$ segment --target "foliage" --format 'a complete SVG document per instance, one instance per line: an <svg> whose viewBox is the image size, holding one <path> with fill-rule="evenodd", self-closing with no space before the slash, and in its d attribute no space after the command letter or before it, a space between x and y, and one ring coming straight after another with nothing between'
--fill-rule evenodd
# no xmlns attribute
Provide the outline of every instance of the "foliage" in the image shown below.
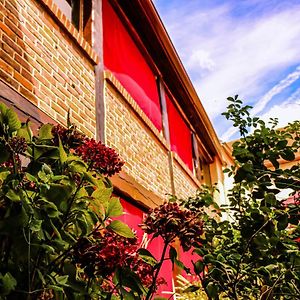
<svg viewBox="0 0 300 300"><path fill-rule="evenodd" d="M228 110L224 114L240 131L242 138L233 144L233 156L236 163L225 172L234 178L234 185L228 195L229 207L218 209L219 218L205 214L205 207L217 206L213 201L213 194L207 190L199 191L197 196L181 203L192 210L194 206L203 207L205 236L202 241L202 247L194 250L201 258L194 263L194 269L209 299L299 299L300 291L300 240L299 213L300 167L298 163L286 169L281 168L280 161L293 161L300 148L300 122L295 122L280 130L276 130L277 120L271 119L270 126L258 118L250 116L249 107L242 107L242 101L237 96L228 98L229 102ZM292 201L282 201L278 192L288 190L294 195ZM224 213L227 213L227 219L224 219ZM253 127L253 132L249 132Z"/></svg>
<svg viewBox="0 0 300 300"><path fill-rule="evenodd" d="M126 299L143 299L148 293L151 297L158 286L153 282L154 264L148 263L146 254L140 256L136 237L128 226L115 218L123 214L123 210L119 200L112 195L112 184L107 177L119 172L124 163L115 151L99 142L85 137L70 123L68 128L46 124L42 125L37 134L33 135L28 122L22 124L13 110L8 108L4 104L0 104L0 277L0 299L111 299L120 297ZM151 293L147 292L151 285Z"/></svg>

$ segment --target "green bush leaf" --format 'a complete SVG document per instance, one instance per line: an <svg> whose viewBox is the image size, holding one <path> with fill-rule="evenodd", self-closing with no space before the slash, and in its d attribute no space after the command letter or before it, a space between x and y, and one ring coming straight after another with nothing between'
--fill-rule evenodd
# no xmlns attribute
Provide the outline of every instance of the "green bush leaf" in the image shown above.
<svg viewBox="0 0 300 300"><path fill-rule="evenodd" d="M59 139L59 145L58 149L59 149L60 160L61 164L64 164L65 163L67 159L67 155L65 151L60 138Z"/></svg>
<svg viewBox="0 0 300 300"><path fill-rule="evenodd" d="M119 198L115 197L111 197L108 204L107 215L109 217L114 217L121 216L123 213L123 208L120 202Z"/></svg>
<svg viewBox="0 0 300 300"><path fill-rule="evenodd" d="M15 278L11 275L12 274L8 272L3 276L0 272L0 295L6 296L7 295L13 290L14 290L17 284L17 282Z"/></svg>
<svg viewBox="0 0 300 300"><path fill-rule="evenodd" d="M158 263L154 256L151 253L151 252L144 248L140 248L139 250L138 248L138 252L139 256L143 259L142 260L151 265L154 266Z"/></svg>
<svg viewBox="0 0 300 300"><path fill-rule="evenodd" d="M206 289L208 296L212 298L212 299L216 299L218 295L218 290L217 286L210 282L206 287Z"/></svg>
<svg viewBox="0 0 300 300"><path fill-rule="evenodd" d="M40 128L39 130L38 137L40 140L48 140L53 139L54 136L53 136L52 132L53 124L43 124Z"/></svg>
<svg viewBox="0 0 300 300"><path fill-rule="evenodd" d="M192 293L197 291L201 288L198 286L192 285L187 288L183 290L183 293Z"/></svg>
<svg viewBox="0 0 300 300"><path fill-rule="evenodd" d="M16 131L21 128L21 123L16 112L12 109L9 109L6 113L7 121L8 119L9 132L13 132Z"/></svg>
<svg viewBox="0 0 300 300"><path fill-rule="evenodd" d="M135 236L131 229L130 229L128 225L118 220L115 220L111 222L107 228L111 229L111 230L120 235L127 238L134 238Z"/></svg>

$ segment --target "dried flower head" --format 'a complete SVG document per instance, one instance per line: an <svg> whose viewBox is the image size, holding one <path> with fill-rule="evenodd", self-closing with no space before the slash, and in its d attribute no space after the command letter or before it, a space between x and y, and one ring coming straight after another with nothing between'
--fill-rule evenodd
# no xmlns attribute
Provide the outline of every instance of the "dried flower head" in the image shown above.
<svg viewBox="0 0 300 300"><path fill-rule="evenodd" d="M55 145L58 145L60 139L63 145L69 147L67 148L75 149L81 145L84 141L85 138L83 134L79 131L77 129L75 125L73 125L68 128L58 124L58 125L53 126L52 131L54 138L53 140Z"/></svg>
<svg viewBox="0 0 300 300"><path fill-rule="evenodd" d="M143 222L140 226L146 233L155 235L153 237L161 236L166 243L170 243L176 238L178 238L184 251L188 251L192 246L196 244L200 245L200 237L203 232L203 222L200 218L200 213L193 211L188 210L181 207L175 202L173 203L169 202L161 205L149 211L148 215L146 217Z"/></svg>
<svg viewBox="0 0 300 300"><path fill-rule="evenodd" d="M21 137L11 137L13 138L9 139L8 143L11 149L14 153L18 153L20 154L24 153L27 149L27 144L25 138Z"/></svg>
<svg viewBox="0 0 300 300"><path fill-rule="evenodd" d="M108 229L98 231L94 232L92 238L89 239L85 238L80 238L73 252L73 257L76 263L80 265L80 267L84 269L88 276L101 276L106 279L111 279L117 268L128 268L137 274L143 285L149 287L152 283L153 279L154 267L150 265L139 257L138 252L139 246L136 238L125 238ZM159 279L158 284L164 283L163 279Z"/></svg>
<svg viewBox="0 0 300 300"><path fill-rule="evenodd" d="M86 138L84 142L81 146L76 149L76 153L87 163L92 165L92 169L97 171L106 176L112 176L115 174L120 172L122 167L125 163L120 157L117 152L113 149L104 145L103 143L95 141L94 139L90 139Z"/></svg>

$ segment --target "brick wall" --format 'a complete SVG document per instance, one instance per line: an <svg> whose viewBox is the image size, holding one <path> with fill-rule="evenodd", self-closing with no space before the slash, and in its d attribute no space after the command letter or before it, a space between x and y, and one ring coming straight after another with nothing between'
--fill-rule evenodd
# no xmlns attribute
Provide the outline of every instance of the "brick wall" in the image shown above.
<svg viewBox="0 0 300 300"><path fill-rule="evenodd" d="M58 10L52 1L36 0L0 0L0 40L1 44L0 55L0 79L6 83L58 122L65 124L68 109L71 108L71 120L84 132L90 136L94 136L96 127L95 114L95 96L93 62L76 41L81 39L81 44L84 44L81 37L72 25ZM49 8L54 9L54 13L50 14ZM48 8L43 4L47 2ZM60 19L64 24L60 24Z"/></svg>
<svg viewBox="0 0 300 300"><path fill-rule="evenodd" d="M155 130L157 131L143 112L139 109L134 101L122 87L118 81L111 75L110 82L106 81L105 89L106 115L105 133L106 137L106 143L110 146L115 148L123 158L126 163L123 169L139 183L147 189L164 199L168 198L167 194L171 194L171 184L168 161L168 149L161 137L159 137L159 133L155 134ZM148 125L153 126L153 128L149 130ZM132 109L131 105L135 106Z"/></svg>
<svg viewBox="0 0 300 300"><path fill-rule="evenodd" d="M200 184L191 173L187 166L184 165L184 164L176 154L177 153L173 153L173 173L174 183L175 193L178 198L186 199L190 196L194 196L198 187L200 186Z"/></svg>

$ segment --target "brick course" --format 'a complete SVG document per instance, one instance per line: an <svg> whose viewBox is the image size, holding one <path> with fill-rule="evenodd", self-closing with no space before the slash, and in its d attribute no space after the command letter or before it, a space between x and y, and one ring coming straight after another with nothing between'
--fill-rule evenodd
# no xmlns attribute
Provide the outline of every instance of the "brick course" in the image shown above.
<svg viewBox="0 0 300 300"><path fill-rule="evenodd" d="M65 125L68 108L71 108L71 119L85 134L95 137L95 92L94 64L88 55L83 55L79 45L74 42L74 38L59 24L53 18L42 5L43 1L31 0L1 0L0 5L0 41L1 45L0 54L0 79L5 82L55 120ZM69 26L71 31L75 35L74 27ZM59 19L64 19L62 15L58 14ZM52 1L46 1L51 6ZM71 23L65 20L66 25Z"/></svg>
<svg viewBox="0 0 300 300"><path fill-rule="evenodd" d="M134 113L124 97L110 84L106 82L105 90L106 112L106 140L108 145L115 148L118 151L125 161L124 171L132 176L142 185L159 196L163 199L168 199L167 195L171 193L171 181L169 172L168 157L168 150L150 131L139 116ZM143 117L146 118L145 114Z"/></svg>

